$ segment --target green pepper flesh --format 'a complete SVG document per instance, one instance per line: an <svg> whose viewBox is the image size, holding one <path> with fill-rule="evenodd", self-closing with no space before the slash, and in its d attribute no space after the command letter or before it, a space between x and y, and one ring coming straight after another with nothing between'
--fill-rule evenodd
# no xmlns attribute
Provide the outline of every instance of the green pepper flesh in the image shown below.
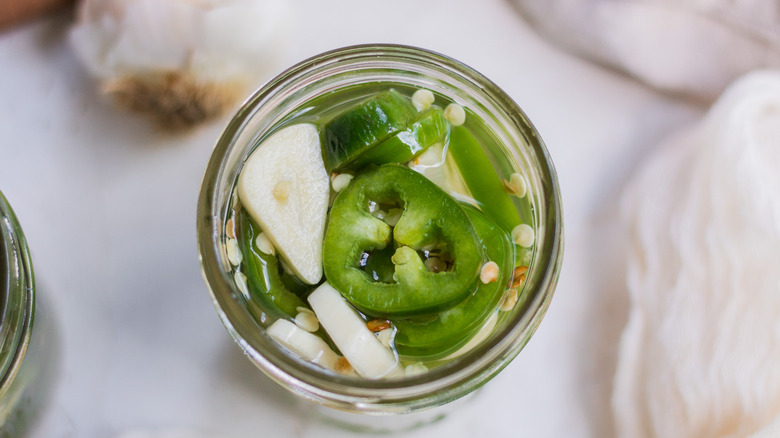
<svg viewBox="0 0 780 438"><path fill-rule="evenodd" d="M244 257L243 262L246 267L245 271L250 295L250 303L258 299L264 312L274 314L278 317L295 317L297 313L297 308L306 305L300 298L286 287L279 272L278 260L276 256L261 252L256 244L256 238L259 233L259 226L255 224L245 211L241 210L238 215L239 247Z"/></svg>
<svg viewBox="0 0 780 438"><path fill-rule="evenodd" d="M443 110L438 107L431 107L420 114L418 118L405 129L395 134L361 154L347 165L350 169L358 169L368 164L403 163L410 161L434 144L443 140L447 134L449 125L444 116Z"/></svg>
<svg viewBox="0 0 780 438"><path fill-rule="evenodd" d="M471 288L472 292L456 306L434 314L414 318L393 320L398 331L395 338L395 344L399 354L413 356L433 356L445 353L465 342L480 328L496 308L505 290L513 269L513 260L511 236L473 207L464 205L463 207L472 222L488 260L496 262L499 266L499 277L497 281L485 284L477 279Z"/></svg>
<svg viewBox="0 0 780 438"><path fill-rule="evenodd" d="M462 300L479 273L484 253L467 215L452 198L423 176L405 166L387 164L359 174L337 195L332 207L324 241L323 253L327 255L324 262L325 277L356 308L372 317L403 317L445 309ZM393 283L377 282L359 266L364 253L387 248L391 244L395 249L391 259L394 266ZM451 270L435 273L428 270L416 251L433 245L450 254L453 261ZM368 212L370 202L381 203L401 202L404 211L395 226L391 227Z"/></svg>
<svg viewBox="0 0 780 438"><path fill-rule="evenodd" d="M417 112L410 100L395 90L391 89L378 94L337 116L324 125L322 130L323 156L327 171L340 170L349 167L351 162L361 155L392 135L407 128L417 116Z"/></svg>
<svg viewBox="0 0 780 438"><path fill-rule="evenodd" d="M492 219L505 230L510 232L513 228L521 223L521 219L517 210L509 195L505 190L501 181L488 157L473 134L464 125L452 128L448 151L454 160L469 190L474 198L480 205L485 214Z"/></svg>

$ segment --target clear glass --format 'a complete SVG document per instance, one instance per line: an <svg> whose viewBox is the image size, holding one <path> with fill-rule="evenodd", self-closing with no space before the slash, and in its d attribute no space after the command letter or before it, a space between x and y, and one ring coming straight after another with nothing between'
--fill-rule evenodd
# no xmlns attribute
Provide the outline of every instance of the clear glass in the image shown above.
<svg viewBox="0 0 780 438"><path fill-rule="evenodd" d="M563 240L561 204L557 179L551 159L539 135L516 103L494 84L476 71L451 58L418 48L392 45L368 45L342 48L313 57L287 70L260 89L239 110L218 141L206 171L198 203L197 233L203 274L222 322L251 360L271 378L294 393L333 408L355 413L384 414L409 413L449 403L475 390L492 378L519 353L539 325L552 297L562 260ZM522 296L512 313L503 318L488 337L466 354L420 375L391 380L369 380L326 372L288 352L265 333L263 326L252 317L235 283L225 247L225 228L235 184L242 164L261 139L308 101L333 91L360 84L378 83L426 88L464 106L492 132L513 169L523 172L528 180L537 241Z"/></svg>
<svg viewBox="0 0 780 438"><path fill-rule="evenodd" d="M0 193L0 307L0 407L0 438L28 436L47 399L52 380L54 352L50 319L37 296L34 274L28 246L20 225L6 198Z"/></svg>

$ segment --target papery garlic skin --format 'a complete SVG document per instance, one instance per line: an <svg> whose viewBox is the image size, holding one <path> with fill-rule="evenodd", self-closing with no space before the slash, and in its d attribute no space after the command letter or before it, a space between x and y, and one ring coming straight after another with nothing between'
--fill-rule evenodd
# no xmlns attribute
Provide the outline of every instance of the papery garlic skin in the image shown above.
<svg viewBox="0 0 780 438"><path fill-rule="evenodd" d="M281 56L281 51L292 24L292 10L286 0L84 0L80 5L77 24L70 34L72 46L90 73L100 81L102 91L124 106L153 115L165 126L176 127L192 125L222 113L240 97L269 77Z"/></svg>

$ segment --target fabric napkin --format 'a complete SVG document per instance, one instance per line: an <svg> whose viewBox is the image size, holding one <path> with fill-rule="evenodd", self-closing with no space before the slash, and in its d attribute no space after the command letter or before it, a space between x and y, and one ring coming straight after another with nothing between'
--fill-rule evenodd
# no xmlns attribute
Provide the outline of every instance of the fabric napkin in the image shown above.
<svg viewBox="0 0 780 438"><path fill-rule="evenodd" d="M780 67L780 2L775 0L512 0L521 12L540 32L581 55L624 71L660 89L711 102L737 77L759 68Z"/></svg>
<svg viewBox="0 0 780 438"><path fill-rule="evenodd" d="M623 193L622 219L628 233L627 275L631 304L629 320L622 337L613 395L613 409L619 438L664 437L780 437L780 72L763 71L749 74L730 86L699 124L659 147Z"/></svg>

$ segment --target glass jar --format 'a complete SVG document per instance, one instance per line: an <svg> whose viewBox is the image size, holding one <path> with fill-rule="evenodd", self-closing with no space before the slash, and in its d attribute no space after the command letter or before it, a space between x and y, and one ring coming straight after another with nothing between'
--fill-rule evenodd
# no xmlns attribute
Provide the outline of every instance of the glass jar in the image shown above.
<svg viewBox="0 0 780 438"><path fill-rule="evenodd" d="M20 225L6 198L0 193L0 438L25 436L32 428L43 407L51 386L54 354L50 321L38 299L30 253Z"/></svg>
<svg viewBox="0 0 780 438"><path fill-rule="evenodd" d="M385 414L408 413L446 404L467 394L484 384L508 364L526 344L539 324L550 302L557 280L562 257L562 220L559 188L553 164L541 139L521 109L498 87L476 71L448 57L418 48L393 45L366 45L342 48L313 57L287 70L256 92L236 114L218 141L205 174L198 205L197 232L203 274L222 322L251 360L276 382L297 394L330 407L354 413ZM523 172L528 181L528 195L531 200L536 242L522 296L513 311L503 316L498 324L480 344L461 356L424 374L393 380L370 380L328 373L290 353L267 335L262 325L254 319L235 282L226 251L226 224L234 190L242 164L261 139L308 101L345 87L378 83L406 87L426 88L464 106L493 133L513 170Z"/></svg>

